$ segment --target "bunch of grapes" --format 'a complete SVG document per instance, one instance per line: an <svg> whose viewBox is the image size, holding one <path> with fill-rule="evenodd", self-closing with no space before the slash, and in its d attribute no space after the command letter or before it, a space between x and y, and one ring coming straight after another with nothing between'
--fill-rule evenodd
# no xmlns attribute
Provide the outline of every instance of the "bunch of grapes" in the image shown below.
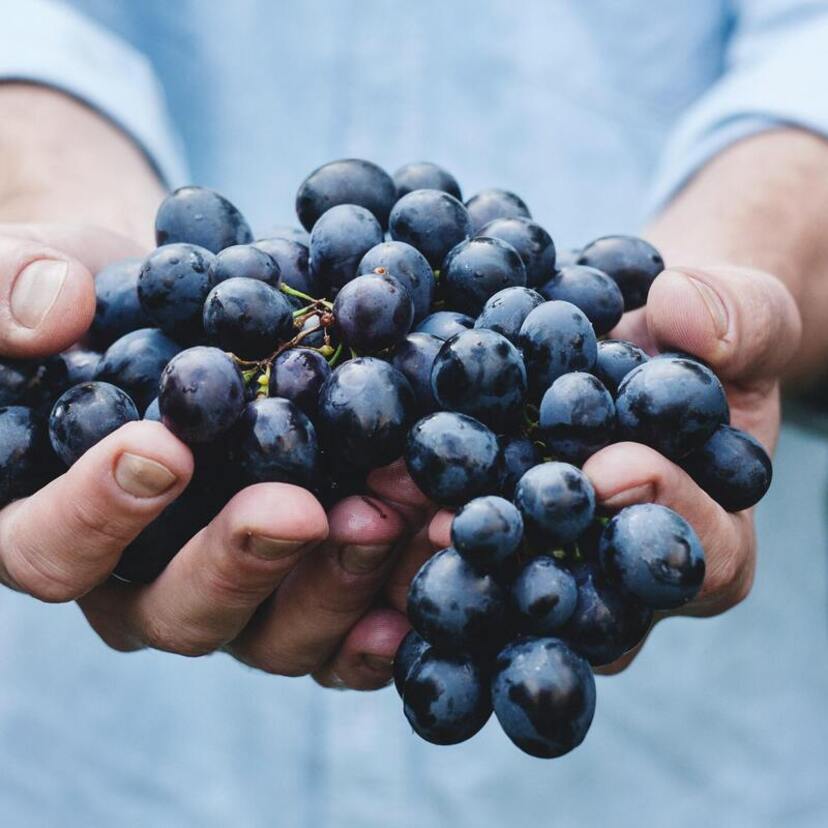
<svg viewBox="0 0 828 828"><path fill-rule="evenodd" d="M664 266L660 254L641 238L609 235L561 256L519 196L490 188L463 202L457 180L434 163L407 164L392 177L368 161L344 160L323 165L301 183L295 205L303 229L284 227L257 241L239 210L215 191L197 187L180 188L163 200L156 217L157 248L146 259L115 262L96 276L97 311L86 342L41 362L0 361L0 504L31 493L76 461L94 444L131 419L157 419L193 449L196 470L188 489L128 546L114 574L127 581L150 582L165 568L172 554L245 485L273 481L303 485L327 504L364 490L367 473L402 456L414 482L434 503L456 509L449 546L425 563L412 581L407 608L412 627L395 659L395 682L416 733L435 744L454 744L474 736L494 711L509 739L532 756L559 757L581 743L593 718L596 691L591 667L611 663L643 640L655 611L675 609L695 597L705 575L704 553L694 531L679 514L656 504L631 506L612 516L597 513L593 488L580 467L593 453L617 440L641 441L682 466L710 496L731 512L755 505L770 485L771 462L754 438L730 425L725 391L710 367L683 353L648 355L633 343L605 338L626 312L644 305L650 285Z"/></svg>

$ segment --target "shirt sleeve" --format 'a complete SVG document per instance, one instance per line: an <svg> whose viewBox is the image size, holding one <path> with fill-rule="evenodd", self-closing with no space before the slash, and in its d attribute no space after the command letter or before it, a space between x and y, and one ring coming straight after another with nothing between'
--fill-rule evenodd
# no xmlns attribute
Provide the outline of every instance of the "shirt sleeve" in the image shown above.
<svg viewBox="0 0 828 828"><path fill-rule="evenodd" d="M732 27L727 46L725 70L716 83L683 114L670 135L658 167L650 197L650 212L657 212L708 161L734 142L775 127L791 125L828 136L828 94L824 91L828 71L828 0L793 2L789 0L743 0L732 4Z"/></svg>
<svg viewBox="0 0 828 828"><path fill-rule="evenodd" d="M167 186L177 186L188 178L182 148L170 125L162 88L147 58L113 33L57 0L0 0L0 81L23 81L41 84L58 89L85 103L117 125L139 146Z"/></svg>

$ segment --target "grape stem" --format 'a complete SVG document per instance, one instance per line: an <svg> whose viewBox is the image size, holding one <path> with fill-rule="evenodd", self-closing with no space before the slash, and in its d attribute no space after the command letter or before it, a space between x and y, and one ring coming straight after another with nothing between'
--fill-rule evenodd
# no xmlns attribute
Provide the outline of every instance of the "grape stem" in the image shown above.
<svg viewBox="0 0 828 828"><path fill-rule="evenodd" d="M333 305L330 301L323 299L318 299L295 289L284 283L280 283L279 289L284 293L288 295L299 299L312 305L320 305L328 310L332 309Z"/></svg>

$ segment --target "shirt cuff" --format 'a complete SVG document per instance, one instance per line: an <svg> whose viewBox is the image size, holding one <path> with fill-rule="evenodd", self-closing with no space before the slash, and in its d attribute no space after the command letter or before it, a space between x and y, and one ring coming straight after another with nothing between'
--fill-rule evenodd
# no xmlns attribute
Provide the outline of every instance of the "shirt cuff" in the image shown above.
<svg viewBox="0 0 828 828"><path fill-rule="evenodd" d="M57 89L76 98L110 120L130 137L143 152L163 182L169 187L177 186L188 179L182 150L171 128L166 111L163 91L146 57L112 33L65 5L51 0L28 0L24 3L5 0L0 5L3 23L0 27L0 82L20 81L37 83Z"/></svg>

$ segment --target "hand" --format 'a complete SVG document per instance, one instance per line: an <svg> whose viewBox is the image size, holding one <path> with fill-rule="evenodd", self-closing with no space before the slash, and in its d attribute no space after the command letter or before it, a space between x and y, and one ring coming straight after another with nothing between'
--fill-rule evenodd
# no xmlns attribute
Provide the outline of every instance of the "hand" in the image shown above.
<svg viewBox="0 0 828 828"><path fill-rule="evenodd" d="M192 475L193 461L189 449L157 422L131 422L90 449L71 469L31 497L14 502L0 512L0 582L47 602L78 601L94 630L112 647L125 651L149 647L195 657L222 648L248 664L273 673L296 675L317 671L326 683L366 688L384 685L390 678L390 658L408 625L394 613L374 614L370 630L353 625L375 604L375 597L389 571L398 542L409 530L409 522L422 522L422 496L398 492L395 473L375 473L377 497L350 498L337 505L328 516L309 492L285 484L261 484L238 493L209 525L188 542L154 584L143 586L112 582L108 577L128 543L184 490ZM143 252L128 239L94 228L63 225L0 225L0 355L17 358L41 357L64 349L83 337L96 307L92 274L108 261Z"/></svg>

